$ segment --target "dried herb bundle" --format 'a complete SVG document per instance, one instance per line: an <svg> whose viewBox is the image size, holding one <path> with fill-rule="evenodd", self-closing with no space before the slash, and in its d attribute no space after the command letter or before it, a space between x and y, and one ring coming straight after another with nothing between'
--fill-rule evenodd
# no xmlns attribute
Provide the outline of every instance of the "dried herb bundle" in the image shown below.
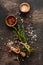
<svg viewBox="0 0 43 65"><path fill-rule="evenodd" d="M25 48L27 53L29 53L29 54L34 51L34 47L33 49L30 45L27 44L27 40L26 40L24 28L23 24L21 25L20 26L18 23L17 28L13 27L15 30L19 39L21 42L20 42Z"/></svg>

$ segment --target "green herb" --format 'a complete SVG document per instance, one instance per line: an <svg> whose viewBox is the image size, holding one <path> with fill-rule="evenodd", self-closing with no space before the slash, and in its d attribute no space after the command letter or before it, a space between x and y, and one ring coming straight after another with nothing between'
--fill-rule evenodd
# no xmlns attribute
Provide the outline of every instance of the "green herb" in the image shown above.
<svg viewBox="0 0 43 65"><path fill-rule="evenodd" d="M34 48L33 48L29 45L26 43L20 42L26 49L27 54L32 54L30 53L34 52Z"/></svg>
<svg viewBox="0 0 43 65"><path fill-rule="evenodd" d="M18 29L17 29L14 27L13 27L16 31L18 37L21 42L22 45L26 48L26 52L30 53L29 54L35 50L31 47L31 46L27 44L27 41L25 35L23 23L21 26L18 24Z"/></svg>
<svg viewBox="0 0 43 65"><path fill-rule="evenodd" d="M18 36L21 41L21 42L26 43L27 42L26 39L24 30L23 23L20 27L20 25L18 25Z"/></svg>

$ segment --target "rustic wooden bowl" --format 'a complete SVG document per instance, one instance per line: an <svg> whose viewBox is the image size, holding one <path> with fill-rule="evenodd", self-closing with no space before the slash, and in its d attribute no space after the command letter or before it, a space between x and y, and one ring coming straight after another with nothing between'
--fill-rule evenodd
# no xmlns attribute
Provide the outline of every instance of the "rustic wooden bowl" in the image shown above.
<svg viewBox="0 0 43 65"><path fill-rule="evenodd" d="M8 15L5 20L6 25L10 27L12 27L16 25L17 24L17 20L15 16L13 15Z"/></svg>
<svg viewBox="0 0 43 65"><path fill-rule="evenodd" d="M21 5L20 3L20 11L24 13L26 13L30 11L30 4L26 3L22 3Z"/></svg>

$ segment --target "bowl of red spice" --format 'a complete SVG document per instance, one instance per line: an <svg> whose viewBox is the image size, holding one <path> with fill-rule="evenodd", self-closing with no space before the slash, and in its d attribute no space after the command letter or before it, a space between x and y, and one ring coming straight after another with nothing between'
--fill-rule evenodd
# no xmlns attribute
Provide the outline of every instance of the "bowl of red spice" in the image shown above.
<svg viewBox="0 0 43 65"><path fill-rule="evenodd" d="M16 25L17 24L17 20L15 16L13 15L8 15L6 18L5 22L7 26L12 27Z"/></svg>

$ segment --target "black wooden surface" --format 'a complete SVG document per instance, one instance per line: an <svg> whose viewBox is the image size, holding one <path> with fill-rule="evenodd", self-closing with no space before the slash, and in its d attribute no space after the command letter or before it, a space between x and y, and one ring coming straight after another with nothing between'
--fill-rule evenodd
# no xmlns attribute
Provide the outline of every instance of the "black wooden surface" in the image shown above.
<svg viewBox="0 0 43 65"><path fill-rule="evenodd" d="M6 0L7 1L3 0L0 0L0 65L43 65L43 0L8 0L10 1ZM21 14L20 17L24 19L24 23L28 22L28 24L24 24L25 28L26 27L31 24L30 23L30 22L34 23L32 24L31 25L35 30L35 34L37 34L37 42L36 42L30 45L32 46L36 49L34 53L27 59L26 58L24 62L20 60L20 62L14 60L13 57L15 57L15 55L11 56L8 54L6 46L6 43L10 40L15 42L15 36L12 31L12 29L9 29L5 24L5 17L10 13L14 14L14 16L16 12L18 12L18 7L20 3L22 3L23 2L28 2L31 6L31 11L25 15ZM4 5L10 2L13 3L16 3L17 7L17 8L14 8L10 10L12 3L11 5L10 3L8 7ZM20 15L16 15L17 17ZM29 40L28 41L29 43Z"/></svg>

